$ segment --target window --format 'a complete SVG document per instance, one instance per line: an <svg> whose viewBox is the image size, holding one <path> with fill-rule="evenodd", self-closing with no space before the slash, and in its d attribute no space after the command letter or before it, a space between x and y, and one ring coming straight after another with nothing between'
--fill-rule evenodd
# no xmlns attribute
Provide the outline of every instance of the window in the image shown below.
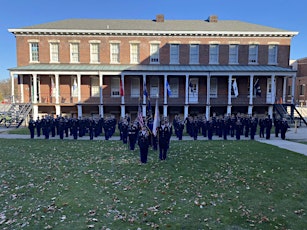
<svg viewBox="0 0 307 230"><path fill-rule="evenodd" d="M303 85L299 85L299 95L304 95L304 83Z"/></svg>
<svg viewBox="0 0 307 230"><path fill-rule="evenodd" d="M135 77L131 78L131 97L134 98L139 98L140 96L140 78L138 77Z"/></svg>
<svg viewBox="0 0 307 230"><path fill-rule="evenodd" d="M170 47L170 64L179 64L179 45L177 44L171 44Z"/></svg>
<svg viewBox="0 0 307 230"><path fill-rule="evenodd" d="M277 52L278 48L277 45L269 45L268 50L269 48L268 53L268 64L277 64Z"/></svg>
<svg viewBox="0 0 307 230"><path fill-rule="evenodd" d="M291 85L288 85L288 90L287 88L288 95L291 95L292 91Z"/></svg>
<svg viewBox="0 0 307 230"><path fill-rule="evenodd" d="M150 63L153 64L158 64L159 62L159 44L151 44L150 47Z"/></svg>
<svg viewBox="0 0 307 230"><path fill-rule="evenodd" d="M219 45L217 44L211 44L209 48L209 64L218 64L219 54Z"/></svg>
<svg viewBox="0 0 307 230"><path fill-rule="evenodd" d="M238 64L238 45L234 44L230 44L229 47L229 64Z"/></svg>
<svg viewBox="0 0 307 230"><path fill-rule="evenodd" d="M210 97L213 98L217 98L217 90L218 92L217 87L218 87L217 84L217 78L210 78Z"/></svg>
<svg viewBox="0 0 307 230"><path fill-rule="evenodd" d="M258 45L252 44L254 45L249 45L249 64L257 64L258 62Z"/></svg>
<svg viewBox="0 0 307 230"><path fill-rule="evenodd" d="M159 97L159 78L157 77L152 77L150 80L150 97L155 98Z"/></svg>
<svg viewBox="0 0 307 230"><path fill-rule="evenodd" d="M75 76L73 76L71 80L72 81L71 84L71 96L74 97L78 97L78 90L77 77Z"/></svg>
<svg viewBox="0 0 307 230"><path fill-rule="evenodd" d="M110 56L111 63L120 63L120 44L118 43L112 43L110 46L111 52L110 50L111 58Z"/></svg>
<svg viewBox="0 0 307 230"><path fill-rule="evenodd" d="M50 43L50 62L53 63L58 63L59 61L59 43Z"/></svg>
<svg viewBox="0 0 307 230"><path fill-rule="evenodd" d="M175 78L173 77L169 79L169 83L171 91L171 95L168 97L173 98L178 98L179 96L179 78Z"/></svg>
<svg viewBox="0 0 307 230"><path fill-rule="evenodd" d="M139 62L139 44L130 44L130 62L133 64L138 64Z"/></svg>
<svg viewBox="0 0 307 230"><path fill-rule="evenodd" d="M71 63L79 63L79 43L71 43L70 46L70 57Z"/></svg>
<svg viewBox="0 0 307 230"><path fill-rule="evenodd" d="M191 44L190 47L190 64L199 64L199 45L197 44Z"/></svg>
<svg viewBox="0 0 307 230"><path fill-rule="evenodd" d="M34 43L30 43L30 62L39 62L39 43L37 42L32 42Z"/></svg>
<svg viewBox="0 0 307 230"><path fill-rule="evenodd" d="M100 51L99 53L100 44L98 43L91 43L90 46L90 62L93 63L99 63L100 61Z"/></svg>
<svg viewBox="0 0 307 230"><path fill-rule="evenodd" d="M99 97L100 95L99 79L98 77L92 77L91 80L91 96L94 97Z"/></svg>
<svg viewBox="0 0 307 230"><path fill-rule="evenodd" d="M111 81L111 97L120 97L120 78L112 78Z"/></svg>

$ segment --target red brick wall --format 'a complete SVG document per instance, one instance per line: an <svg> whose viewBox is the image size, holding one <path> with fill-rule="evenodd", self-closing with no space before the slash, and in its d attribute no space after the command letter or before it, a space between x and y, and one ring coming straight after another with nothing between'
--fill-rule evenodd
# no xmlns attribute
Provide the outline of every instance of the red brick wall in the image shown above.
<svg viewBox="0 0 307 230"><path fill-rule="evenodd" d="M180 64L189 64L189 42L200 42L200 47L199 51L200 59L200 64L209 64L209 42L214 41L220 43L219 58L220 64L224 65L228 65L228 45L232 42L239 42L239 64L244 65L248 64L248 45L253 42L257 42L259 44L258 59L260 65L266 65L268 57L268 46L269 42L275 42L279 44L278 49L278 65L280 66L287 67L289 62L290 45L291 39L289 38L222 38L186 37L182 38L178 37L115 37L85 37L79 36L69 37L65 36L61 37L49 36L16 36L17 48L17 62L18 66L29 65L29 40L35 39L39 40L39 57L40 63L50 63L50 53L49 40L60 40L60 63L70 63L70 42L68 41L76 40L80 41L80 63L90 63L90 40L100 40L100 62L103 64L110 64L110 41L120 41L120 64L130 64L130 41L136 41L140 42L140 60L141 64L149 64L150 46L150 42L155 41L160 41L160 64L169 64L169 55L170 51L169 44L171 42L178 41L180 45Z"/></svg>

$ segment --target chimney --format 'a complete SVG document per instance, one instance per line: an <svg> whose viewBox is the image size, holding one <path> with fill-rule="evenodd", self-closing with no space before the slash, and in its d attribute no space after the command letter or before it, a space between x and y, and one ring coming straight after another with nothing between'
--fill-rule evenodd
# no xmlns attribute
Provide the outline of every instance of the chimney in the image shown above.
<svg viewBox="0 0 307 230"><path fill-rule="evenodd" d="M216 15L213 15L209 16L209 17L208 21L211 22L217 23L218 21L218 16Z"/></svg>
<svg viewBox="0 0 307 230"><path fill-rule="evenodd" d="M160 14L156 15L156 22L164 22L164 15L163 14Z"/></svg>

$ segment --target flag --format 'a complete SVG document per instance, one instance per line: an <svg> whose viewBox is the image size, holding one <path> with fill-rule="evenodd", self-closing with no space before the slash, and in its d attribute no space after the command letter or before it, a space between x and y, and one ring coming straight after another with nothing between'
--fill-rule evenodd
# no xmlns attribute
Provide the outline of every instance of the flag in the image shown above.
<svg viewBox="0 0 307 230"><path fill-rule="evenodd" d="M148 105L147 108L149 117L150 116L152 116L152 111L150 98L148 98Z"/></svg>
<svg viewBox="0 0 307 230"><path fill-rule="evenodd" d="M155 111L153 125L153 131L152 131L155 137L157 134L157 128L159 127L160 119L158 104L158 99L156 99Z"/></svg>
<svg viewBox="0 0 307 230"><path fill-rule="evenodd" d="M141 99L139 104L138 111L138 117L137 118L140 125L142 128L144 125L144 123L142 111Z"/></svg>
<svg viewBox="0 0 307 230"><path fill-rule="evenodd" d="M146 82L144 82L143 89L143 95L147 97L148 97L148 94L146 86Z"/></svg>
<svg viewBox="0 0 307 230"><path fill-rule="evenodd" d="M167 80L166 83L166 87L168 96L171 96L171 89L169 84Z"/></svg>
<svg viewBox="0 0 307 230"><path fill-rule="evenodd" d="M232 85L235 97L238 97L239 93L238 91L238 87L237 84L236 79L234 80Z"/></svg>
<svg viewBox="0 0 307 230"><path fill-rule="evenodd" d="M73 80L73 90L74 92L77 88L77 81L75 77Z"/></svg>
<svg viewBox="0 0 307 230"><path fill-rule="evenodd" d="M120 78L120 96L124 96L124 91L122 81Z"/></svg>
<svg viewBox="0 0 307 230"><path fill-rule="evenodd" d="M260 86L259 79L257 79L254 85L254 90L256 91L254 91L256 96L260 96L261 98L261 90Z"/></svg>
<svg viewBox="0 0 307 230"><path fill-rule="evenodd" d="M55 78L51 77L51 83L50 94L51 96L54 95L54 90L55 86L54 79Z"/></svg>

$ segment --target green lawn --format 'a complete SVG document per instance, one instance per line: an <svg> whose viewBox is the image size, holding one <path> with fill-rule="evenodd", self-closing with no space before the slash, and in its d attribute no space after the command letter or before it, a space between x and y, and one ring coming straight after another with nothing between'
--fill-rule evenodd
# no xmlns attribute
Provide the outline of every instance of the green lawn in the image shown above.
<svg viewBox="0 0 307 230"><path fill-rule="evenodd" d="M307 223L306 211L307 203L307 157L272 146L252 141L172 141L167 161L159 161L157 152L150 150L148 164L139 166L139 150L130 151L119 141L29 140L0 139L0 229L7 229L117 229L236 229L306 229Z"/></svg>

